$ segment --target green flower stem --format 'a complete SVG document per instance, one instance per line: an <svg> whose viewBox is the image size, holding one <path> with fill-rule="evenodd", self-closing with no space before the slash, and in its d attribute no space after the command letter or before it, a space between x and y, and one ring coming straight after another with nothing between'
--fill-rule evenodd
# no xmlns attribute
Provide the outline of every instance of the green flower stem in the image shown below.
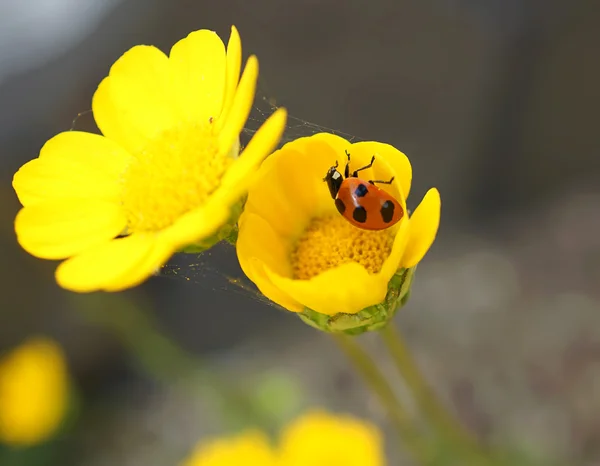
<svg viewBox="0 0 600 466"><path fill-rule="evenodd" d="M431 425L441 437L449 441L452 446L457 447L464 453L475 459L483 460L484 456L482 448L472 434L465 429L456 418L451 415L444 407L432 391L412 357L401 334L395 327L391 321L389 324L380 330L382 338L395 364L398 371L411 391L420 409L424 414Z"/></svg>
<svg viewBox="0 0 600 466"><path fill-rule="evenodd" d="M393 422L400 436L401 441L413 457L421 464L432 464L434 451L428 449L422 437L415 429L409 416L401 405L388 382L369 356L356 342L355 337L344 334L331 334L334 339L370 387L376 394Z"/></svg>
<svg viewBox="0 0 600 466"><path fill-rule="evenodd" d="M195 394L202 394L213 399L215 404L219 407L226 422L231 423L231 428L236 429L252 424L267 428L269 423L261 411L244 392L235 388L213 372L207 369L201 359L183 349L159 331L157 324L152 320L148 312L134 301L126 298L122 295L97 295L94 300L87 296L73 295L72 300L87 298L79 307L79 315L84 315L89 322L109 329L136 360L141 369L159 381L169 384L180 383L191 383L191 387Z"/></svg>

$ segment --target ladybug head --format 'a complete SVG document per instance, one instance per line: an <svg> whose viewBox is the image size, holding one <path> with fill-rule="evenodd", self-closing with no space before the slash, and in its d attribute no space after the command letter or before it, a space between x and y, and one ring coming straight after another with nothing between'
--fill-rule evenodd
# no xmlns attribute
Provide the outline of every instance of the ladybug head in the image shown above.
<svg viewBox="0 0 600 466"><path fill-rule="evenodd" d="M343 177L341 173L337 170L338 164L337 160L335 166L330 167L326 175L322 180L327 183L332 199L336 199L339 190L341 186L343 181Z"/></svg>

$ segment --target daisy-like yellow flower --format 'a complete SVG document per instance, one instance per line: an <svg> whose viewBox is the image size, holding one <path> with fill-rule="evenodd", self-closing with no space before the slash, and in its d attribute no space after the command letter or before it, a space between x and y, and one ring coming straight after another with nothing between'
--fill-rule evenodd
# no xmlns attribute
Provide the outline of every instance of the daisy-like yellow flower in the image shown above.
<svg viewBox="0 0 600 466"><path fill-rule="evenodd" d="M439 224L441 203L438 191L432 187L409 218L405 203L411 187L412 169L407 157L392 146L376 142L361 142L353 144L338 136L321 133L288 143L269 157L262 165L255 184L249 192L244 211L239 220L237 254L242 269L266 297L283 307L300 315L307 323L323 330L355 333L380 328L407 299L414 269L433 243ZM329 168L338 164L342 173L347 161L346 151L350 156L350 172L366 165L375 157L372 167L359 173L364 180L395 180L390 184L379 185L400 203L405 214L399 222L383 231L369 231L355 227L340 215L323 179Z"/></svg>
<svg viewBox="0 0 600 466"><path fill-rule="evenodd" d="M193 32L172 47L169 56L153 46L135 46L118 59L95 93L92 102L93 115L102 135L73 131L58 134L44 145L38 158L24 165L14 176L13 186L23 207L14 220L18 241L25 250L38 257L48 259L66 259L56 270L56 280L65 288L80 292L99 290L118 291L139 284L166 262L173 253L189 246L204 250L226 236L237 219L241 201L253 179L253 174L264 158L276 148L285 127L286 113L281 108L266 121L240 155L239 136L252 109L258 73L256 56L249 57L241 78L241 41L234 26L226 48L216 33L206 30Z"/></svg>
<svg viewBox="0 0 600 466"><path fill-rule="evenodd" d="M69 388L68 370L62 350L54 341L44 338L34 338L0 357L0 443L16 446L31 446L49 439L61 425L67 413Z"/></svg>
<svg viewBox="0 0 600 466"><path fill-rule="evenodd" d="M254 431L249 431L232 438L219 439L208 442L201 442L190 456L181 466L231 466L235 465L254 466L382 466L386 464L383 446L383 438L380 432L374 425L348 416L334 415L321 411L313 411L305 414L288 425L281 434L278 442L271 443L265 434Z"/></svg>

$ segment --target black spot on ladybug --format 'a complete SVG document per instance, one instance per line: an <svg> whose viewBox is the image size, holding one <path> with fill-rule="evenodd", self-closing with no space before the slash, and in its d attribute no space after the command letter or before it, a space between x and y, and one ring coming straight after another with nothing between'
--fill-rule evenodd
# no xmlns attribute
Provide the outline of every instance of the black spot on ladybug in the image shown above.
<svg viewBox="0 0 600 466"><path fill-rule="evenodd" d="M362 223L366 222L367 216L367 212L365 208L361 206L354 208L353 214L353 218L356 222L361 223Z"/></svg>
<svg viewBox="0 0 600 466"><path fill-rule="evenodd" d="M395 207L394 203L388 200L386 200L382 205L380 211L382 218L385 223L388 223L392 221L394 213Z"/></svg>
<svg viewBox="0 0 600 466"><path fill-rule="evenodd" d="M337 198L335 200L335 205L339 213L342 214L345 212L346 207L344 203L341 199Z"/></svg>
<svg viewBox="0 0 600 466"><path fill-rule="evenodd" d="M363 184L359 184L356 188L354 194L358 197L364 197L368 192L368 187Z"/></svg>

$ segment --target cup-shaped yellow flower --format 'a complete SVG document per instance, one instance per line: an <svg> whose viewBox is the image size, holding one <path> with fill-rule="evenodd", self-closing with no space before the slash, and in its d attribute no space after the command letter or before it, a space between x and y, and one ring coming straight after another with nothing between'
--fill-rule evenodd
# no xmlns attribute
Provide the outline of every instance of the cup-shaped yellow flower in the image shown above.
<svg viewBox="0 0 600 466"><path fill-rule="evenodd" d="M48 440L62 425L68 409L69 383L67 367L62 349L53 341L45 338L32 338L0 358L0 443L21 447L28 447Z"/></svg>
<svg viewBox="0 0 600 466"><path fill-rule="evenodd" d="M180 466L231 466L235 465L254 466L331 466L335 465L354 466L384 466L386 463L384 454L383 437L378 428L370 423L345 415L338 415L320 411L310 411L294 420L285 427L276 441L271 442L265 434L258 431L248 431L231 438L223 438L199 443L197 447Z"/></svg>
<svg viewBox="0 0 600 466"><path fill-rule="evenodd" d="M265 122L240 155L239 138L252 107L258 74L258 61L251 55L240 78L242 57L240 37L234 26L226 47L216 33L206 30L195 31L174 45L168 56L154 46L135 46L117 60L94 94L92 105L93 115L102 135L73 131L58 134L43 146L38 158L24 165L14 176L13 185L23 207L16 217L15 227L19 244L31 254L44 259L68 259L59 265L56 274L58 284L73 291L86 292L98 290L117 291L139 284L166 262L173 253L187 247L206 249L227 235L237 220L240 204L261 161L275 149L285 128L286 112L281 108Z"/></svg>
<svg viewBox="0 0 600 466"><path fill-rule="evenodd" d="M406 301L415 267L433 243L439 225L441 202L436 188L429 189L421 203L409 217L406 202L411 186L412 168L407 157L392 146L377 142L361 142L352 144L343 138L328 133L321 133L288 143L269 157L261 166L256 182L250 190L239 224L237 255L243 271L265 296L284 308L297 313L307 323L323 330L335 332L357 333L382 327ZM350 173L367 165L375 157L372 167L359 172L359 176L366 181L393 179L392 183L378 185L398 201L404 213L400 221L383 230L370 231L354 226L339 213L324 178L328 170L337 164L342 174L348 159L350 153ZM381 215L380 212L367 212L367 215Z"/></svg>

